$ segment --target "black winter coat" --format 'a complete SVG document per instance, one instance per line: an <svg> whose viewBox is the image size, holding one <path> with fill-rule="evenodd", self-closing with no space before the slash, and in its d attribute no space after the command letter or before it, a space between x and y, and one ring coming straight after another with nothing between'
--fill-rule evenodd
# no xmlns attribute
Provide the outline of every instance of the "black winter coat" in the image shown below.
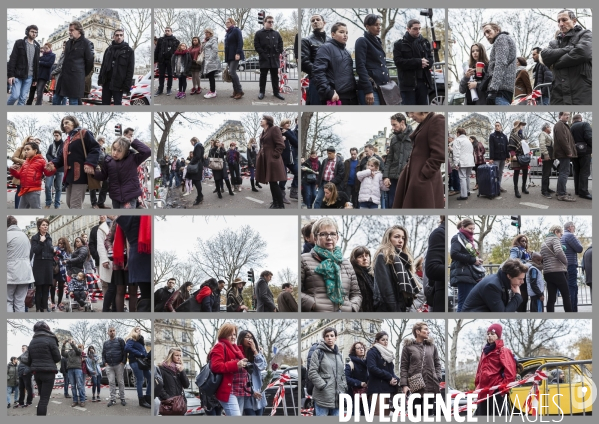
<svg viewBox="0 0 599 424"><path fill-rule="evenodd" d="M452 260L450 268L450 281L452 286L457 286L457 283L466 283L475 285L477 282L472 275L470 268L476 263L476 257L472 256L460 242L458 239L459 235L458 233L451 238L450 256Z"/></svg>
<svg viewBox="0 0 599 424"><path fill-rule="evenodd" d="M345 366L345 375L348 388L348 394L353 396L353 392L354 388L359 390L362 386L361 385L362 381L367 383L369 379L368 370L367 366L366 359L362 359L357 357L353 355L349 355L349 359L353 364L353 370L348 362Z"/></svg>
<svg viewBox="0 0 599 424"><path fill-rule="evenodd" d="M254 147L250 149L249 147L246 154L248 162L248 167L253 168L255 168L258 151L259 150L257 145L254 145Z"/></svg>
<svg viewBox="0 0 599 424"><path fill-rule="evenodd" d="M75 274L80 272L84 272L84 265L88 258L89 250L88 246L82 246L75 250L72 254L70 258L66 260L66 264L69 275Z"/></svg>
<svg viewBox="0 0 599 424"><path fill-rule="evenodd" d="M462 308L462 312L516 312L523 301L521 294L514 294L511 297L510 282L505 274L500 268L496 274L488 275L477 284L473 288L466 299Z"/></svg>
<svg viewBox="0 0 599 424"><path fill-rule="evenodd" d="M345 169L344 168L344 161L339 157L337 155L335 159L336 161L333 180L329 181L333 183L339 188L341 184L344 180ZM324 184L323 179L324 173L329 160L327 157L322 162L320 166L318 178L318 185L321 186Z"/></svg>
<svg viewBox="0 0 599 424"><path fill-rule="evenodd" d="M540 61L551 69L554 77L551 88L551 105L592 105L592 30L583 29L580 25L576 25L565 34L559 34L556 39L551 41L548 47L542 50L540 54Z"/></svg>
<svg viewBox="0 0 599 424"><path fill-rule="evenodd" d="M171 56L173 55L177 48L180 43L181 42L172 35L168 36L164 36L159 38L155 47L154 54L154 62L161 63L167 63L171 60Z"/></svg>
<svg viewBox="0 0 599 424"><path fill-rule="evenodd" d="M56 157L63 154L63 140L61 139L58 145L54 142L50 144L46 153L46 158L47 162L53 162ZM64 171L64 167L60 167L62 168L57 168L57 172L62 172Z"/></svg>
<svg viewBox="0 0 599 424"><path fill-rule="evenodd" d="M508 147L508 139L506 135L502 132L493 131L489 136L489 159L496 161L504 161L510 157Z"/></svg>
<svg viewBox="0 0 599 424"><path fill-rule="evenodd" d="M587 145L587 150L585 155L589 155L592 154L592 129L591 125L587 122L583 122L579 121L572 124L570 130L576 144L583 143ZM580 152L577 152L578 157L583 156Z"/></svg>
<svg viewBox="0 0 599 424"><path fill-rule="evenodd" d="M254 47L259 56L259 64L260 68L279 68L280 64L280 54L283 53L283 41L281 36L278 31L272 30L261 29L256 32L254 39Z"/></svg>
<svg viewBox="0 0 599 424"><path fill-rule="evenodd" d="M392 386L390 382L392 378L396 378L399 383L400 378L394 373L394 364L391 362L386 362L376 347L371 347L367 353L366 359L368 374L368 394L380 393L396 393L399 386Z"/></svg>
<svg viewBox="0 0 599 424"><path fill-rule="evenodd" d="M182 394L184 389L189 388L189 380L184 372L179 372L175 373L169 369L164 367L161 365L159 368L161 372L163 383L162 391L158 392L157 395L161 400L166 400L172 397Z"/></svg>
<svg viewBox="0 0 599 424"><path fill-rule="evenodd" d="M235 61L235 55L239 55L241 60L245 59L243 48L243 36L241 31L238 27L234 27L226 32L224 40L225 52L225 59L224 57L225 62Z"/></svg>
<svg viewBox="0 0 599 424"><path fill-rule="evenodd" d="M99 266L99 256L97 248L97 235L98 229L100 225L96 225L90 230L89 241L88 245L90 252L91 257L94 259L95 266Z"/></svg>
<svg viewBox="0 0 599 424"><path fill-rule="evenodd" d="M201 142L197 142L194 147L193 156L188 166L186 175L186 179L189 179L193 181L201 181L203 174L204 147ZM194 165L199 163L199 169L197 173L191 173L189 170L189 165Z"/></svg>
<svg viewBox="0 0 599 424"><path fill-rule="evenodd" d="M164 312L164 305L174 292L175 290L171 292L168 291L167 287L163 287L159 289L154 293L154 312Z"/></svg>
<svg viewBox="0 0 599 424"><path fill-rule="evenodd" d="M301 71L306 73L310 78L312 77L313 65L319 48L324 44L332 39L327 35L325 31L313 31L310 36L301 40Z"/></svg>
<svg viewBox="0 0 599 424"><path fill-rule="evenodd" d="M7 77L9 78L13 77L21 79L26 79L28 75L28 64L26 42L27 36L22 39L15 41L7 66ZM40 52L40 46L38 42L34 40L35 50L33 66L33 81L36 81L38 77L38 71Z"/></svg>
<svg viewBox="0 0 599 424"><path fill-rule="evenodd" d="M226 159L227 151L223 148L218 149L217 147L212 147L209 152L209 158L219 158L223 159L223 170L213 170L213 176L215 181L218 180L228 178L228 167Z"/></svg>
<svg viewBox="0 0 599 424"><path fill-rule="evenodd" d="M19 363L17 368L18 376L20 377L31 374L31 370L29 366L25 364L25 363L22 358L23 354L19 357ZM28 355L30 353L26 352L24 352Z"/></svg>
<svg viewBox="0 0 599 424"><path fill-rule="evenodd" d="M211 297L212 299L212 312L220 312L221 295L221 291L214 291Z"/></svg>
<svg viewBox="0 0 599 424"><path fill-rule="evenodd" d="M373 93L374 89L370 79L372 79L378 86L386 84L390 81L389 71L386 64L386 56L380 38L373 35L365 30L364 36L357 39L355 43L355 61L356 71L359 77L358 86L358 90L364 90L365 94Z"/></svg>
<svg viewBox="0 0 599 424"><path fill-rule="evenodd" d="M347 50L345 44L340 43L332 39L319 48L313 63L312 74L312 83L315 83L318 89L320 99L325 102L333 97L335 91L342 97L354 97L357 87L353 72L353 61L350 54Z"/></svg>
<svg viewBox="0 0 599 424"><path fill-rule="evenodd" d="M71 140L67 148L67 164L64 163L64 148L52 162L57 170L65 166L66 168L63 180L69 184L88 184L88 180L87 175L84 171L84 165L87 164L96 167L99 162L101 150L100 146L95 139L92 133L84 129L77 128L70 133ZM85 149L88 154L86 159L82 143L85 143ZM85 133L82 141L81 138L83 133Z"/></svg>
<svg viewBox="0 0 599 424"><path fill-rule="evenodd" d="M49 81L51 78L51 74L50 76L51 69L55 62L56 56L53 52L43 54L43 55L39 57L39 65L37 78L42 80Z"/></svg>
<svg viewBox="0 0 599 424"><path fill-rule="evenodd" d="M107 365L113 366L117 365L121 363L126 363L127 358L127 354L125 351L125 343L123 339L119 337L115 337L114 339L110 339L104 342L102 350L102 362Z"/></svg>
<svg viewBox="0 0 599 424"><path fill-rule="evenodd" d="M124 41L118 44L113 41L111 45L105 50L102 63L98 77L98 85L105 86L111 90L130 92L135 66L135 54L132 48Z"/></svg>
<svg viewBox="0 0 599 424"><path fill-rule="evenodd" d="M177 74L178 75L182 73L182 74L186 75L189 73L191 66L192 60L191 56L187 51L187 53L179 55L175 54L172 55L171 60L171 66L173 70L173 72ZM176 63L179 58L181 59L181 68L184 72L177 72L175 71L176 67Z"/></svg>
<svg viewBox="0 0 599 424"><path fill-rule="evenodd" d="M549 83L553 82L553 74L548 67L543 64L539 62L535 64L533 70L534 84L533 88L540 84ZM541 90L543 97L549 97L550 87L543 87Z"/></svg>
<svg viewBox="0 0 599 424"><path fill-rule="evenodd" d="M284 139L285 144L285 148L282 153L281 156L285 165L288 166L293 164L297 162L297 155L298 141L297 132L291 129L287 129L282 135Z"/></svg>
<svg viewBox="0 0 599 424"><path fill-rule="evenodd" d="M61 356L58 346L59 344L57 337L51 332L43 330L37 330L34 334L28 348L29 356L29 367L32 373L39 372L51 372L56 373L57 371L56 363L60 362Z"/></svg>
<svg viewBox="0 0 599 424"><path fill-rule="evenodd" d="M85 87L85 78L94 69L94 58L93 47L90 41L82 35L77 39L69 39L64 47L65 55L63 61L61 74L57 84L56 93L65 97L76 98L80 98L84 97Z"/></svg>
<svg viewBox="0 0 599 424"><path fill-rule="evenodd" d="M383 172L383 178L398 179L401 173L408 161L412 152L413 147L413 143L409 136L412 132L412 127L408 125L403 132L394 134L390 141L386 162L380 164Z"/></svg>
<svg viewBox="0 0 599 424"><path fill-rule="evenodd" d="M32 266L35 284L36 286L41 285L51 285L53 277L54 253L54 249L52 239L47 232L45 242L40 241L41 234L39 232L31 238L31 244L30 257L33 257L33 266Z"/></svg>
<svg viewBox="0 0 599 424"><path fill-rule="evenodd" d="M393 58L398 71L398 75L401 91L414 91L417 85L417 79L422 78L429 87L433 87L430 69L432 68L434 61L432 50L429 40L420 35L415 40L407 31L403 37L394 43ZM429 64L426 68L422 68L422 58L427 59Z"/></svg>
<svg viewBox="0 0 599 424"><path fill-rule="evenodd" d="M425 259L425 274L429 280L429 285L437 285L438 282L444 282L446 273L445 258L445 223L442 223L435 229L430 234L428 242L428 248Z"/></svg>

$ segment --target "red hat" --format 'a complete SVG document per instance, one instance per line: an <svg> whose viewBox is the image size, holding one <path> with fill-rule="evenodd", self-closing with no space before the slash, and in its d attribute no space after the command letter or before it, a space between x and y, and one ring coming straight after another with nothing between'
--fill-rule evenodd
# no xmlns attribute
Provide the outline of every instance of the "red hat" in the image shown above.
<svg viewBox="0 0 599 424"><path fill-rule="evenodd" d="M502 326L498 323L494 323L488 328L487 333L493 333L497 335L498 339L501 339L502 335Z"/></svg>

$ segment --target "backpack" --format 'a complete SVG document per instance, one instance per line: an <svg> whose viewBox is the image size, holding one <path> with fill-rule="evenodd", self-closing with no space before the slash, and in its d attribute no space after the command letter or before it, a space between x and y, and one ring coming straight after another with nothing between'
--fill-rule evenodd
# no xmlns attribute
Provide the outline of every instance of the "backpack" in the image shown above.
<svg viewBox="0 0 599 424"><path fill-rule="evenodd" d="M81 361L82 369L82 373L85 375L90 375L89 372L87 365L86 359L82 357L82 363Z"/></svg>
<svg viewBox="0 0 599 424"><path fill-rule="evenodd" d="M318 358L320 362L324 356L324 352L320 349L318 349L320 343L313 343L308 353L307 358L306 371L307 369L306 376L306 383L305 385L308 395L312 396L314 386L313 382L309 379L309 372L312 354L313 354L315 350L318 350Z"/></svg>
<svg viewBox="0 0 599 424"><path fill-rule="evenodd" d="M517 373L518 368L518 364L517 359L513 351L511 351L512 357L513 360L515 365L516 371ZM503 370L501 372L501 377L504 378L505 378L505 376ZM505 347L502 347L500 350L500 354L501 352Z"/></svg>
<svg viewBox="0 0 599 424"><path fill-rule="evenodd" d="M208 412L215 406L219 406L219 403L215 396L217 391L221 385L223 376L220 374L213 373L211 369L211 360L208 360L208 364L204 365L196 377L195 381L199 391L201 403ZM226 353L226 347L223 343L223 348Z"/></svg>

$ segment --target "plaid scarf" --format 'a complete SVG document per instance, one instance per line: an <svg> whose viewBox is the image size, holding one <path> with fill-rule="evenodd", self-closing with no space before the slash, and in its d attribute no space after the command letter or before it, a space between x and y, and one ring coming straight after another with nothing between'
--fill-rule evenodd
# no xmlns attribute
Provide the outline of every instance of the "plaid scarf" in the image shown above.
<svg viewBox="0 0 599 424"><path fill-rule="evenodd" d="M394 256L394 260L393 267L396 277L396 281L399 287L400 291L405 293L410 297L415 297L419 290L409 270L409 262L407 256L404 252L397 252Z"/></svg>
<svg viewBox="0 0 599 424"><path fill-rule="evenodd" d="M313 249L316 254L322 259L321 263L315 268L314 272L322 276L324 280L327 293L327 297L331 300L331 302L339 307L344 303L345 292L343 291L340 265L343 260L342 250L336 246L333 252L315 245Z"/></svg>

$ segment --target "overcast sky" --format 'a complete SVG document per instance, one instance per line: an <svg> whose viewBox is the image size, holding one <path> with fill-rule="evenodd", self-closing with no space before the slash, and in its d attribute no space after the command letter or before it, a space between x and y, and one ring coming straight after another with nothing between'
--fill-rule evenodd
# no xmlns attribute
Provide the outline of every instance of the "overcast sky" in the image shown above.
<svg viewBox="0 0 599 424"><path fill-rule="evenodd" d="M168 216L164 219L155 219L155 230L154 245L156 249L176 253L180 259L185 260L188 252L193 250L198 236L205 240L211 238L223 230L235 231L245 225L249 225L260 234L266 243L267 256L263 259L264 268L272 272L276 277L279 271L289 267L296 275L298 271L298 222L296 216L224 216L216 217L194 216Z"/></svg>

